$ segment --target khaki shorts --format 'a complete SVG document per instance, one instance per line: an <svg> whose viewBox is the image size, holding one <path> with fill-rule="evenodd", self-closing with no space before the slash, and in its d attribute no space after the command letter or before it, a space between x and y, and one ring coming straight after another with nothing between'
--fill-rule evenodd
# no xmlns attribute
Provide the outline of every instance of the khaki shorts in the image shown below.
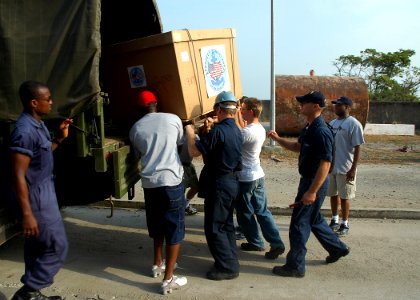
<svg viewBox="0 0 420 300"><path fill-rule="evenodd" d="M351 199L355 198L356 186L356 175L353 181L347 181L346 179L346 175L344 174L331 174L330 176L330 180L329 187L327 192L327 196L331 197L334 196L338 196L342 199Z"/></svg>
<svg viewBox="0 0 420 300"><path fill-rule="evenodd" d="M184 171L183 184L184 182L185 189L190 188L194 188L198 190L198 178L196 172L196 170L193 164L188 164L190 165L183 165Z"/></svg>

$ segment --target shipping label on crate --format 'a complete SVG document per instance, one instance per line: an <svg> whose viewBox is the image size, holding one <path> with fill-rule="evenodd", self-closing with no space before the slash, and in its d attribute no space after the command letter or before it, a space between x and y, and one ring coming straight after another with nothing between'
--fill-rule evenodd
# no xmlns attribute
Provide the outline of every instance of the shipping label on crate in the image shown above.
<svg viewBox="0 0 420 300"><path fill-rule="evenodd" d="M211 97L216 95L222 91L230 91L231 87L229 77L227 65L226 54L224 45L217 45L213 46L204 47L200 49L207 91L208 97Z"/></svg>
<svg viewBox="0 0 420 300"><path fill-rule="evenodd" d="M144 87L147 85L146 80L146 78L143 66L142 65L138 65L138 66L127 67L130 81L131 88L135 88Z"/></svg>

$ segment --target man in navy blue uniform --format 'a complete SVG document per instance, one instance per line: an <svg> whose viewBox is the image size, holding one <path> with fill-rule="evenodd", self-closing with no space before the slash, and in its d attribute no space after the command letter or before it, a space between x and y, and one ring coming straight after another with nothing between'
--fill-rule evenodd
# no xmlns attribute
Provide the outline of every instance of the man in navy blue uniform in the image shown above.
<svg viewBox="0 0 420 300"><path fill-rule="evenodd" d="M302 132L297 142L291 142L279 137L275 131L269 131L268 136L285 148L292 151L299 152L299 172L301 176L297 197L291 207L294 207L289 230L290 250L287 255L286 264L282 266L273 267L273 273L280 276L293 277L305 277L305 266L306 244L311 231L329 254L326 259L326 263L333 263L349 253L349 248L339 239L328 225L320 212L329 184L329 172L333 156L333 134L321 115L322 110L325 106L325 97L321 92L314 91L302 96L296 97L301 107L301 112L307 119L308 123Z"/></svg>
<svg viewBox="0 0 420 300"><path fill-rule="evenodd" d="M207 274L207 278L213 280L235 279L239 274L239 262L237 256L236 237L235 239L233 216L234 203L239 191L239 183L235 174L241 167L241 151L243 140L241 132L236 124L235 120L237 101L233 93L224 91L217 95L214 108L218 120L214 125L211 118L206 120L209 132L196 141L193 125L186 126L187 139L189 152L192 157L203 155L205 165L200 175L199 184L199 196L205 199L204 205L205 219L205 234L209 249L215 261L214 266Z"/></svg>
<svg viewBox="0 0 420 300"><path fill-rule="evenodd" d="M55 139L51 140L49 132L41 118L52 110L52 102L50 90L45 84L34 81L26 81L19 87L19 93L24 109L17 122L11 138L11 152L14 198L20 209L19 218L22 224L25 241L24 250L25 272L21 279L23 287L16 292L12 299L17 300L32 299L30 300L63 299L59 296L45 296L39 290L51 285L54 277L61 267L67 254L68 244L64 227L57 202L53 177L53 152L68 135L68 126L73 122L69 118L60 124L59 133Z"/></svg>

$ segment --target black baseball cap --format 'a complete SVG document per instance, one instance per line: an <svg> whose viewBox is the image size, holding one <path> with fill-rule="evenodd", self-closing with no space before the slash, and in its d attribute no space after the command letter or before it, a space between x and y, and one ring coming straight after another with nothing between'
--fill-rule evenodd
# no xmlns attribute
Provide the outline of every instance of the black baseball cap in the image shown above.
<svg viewBox="0 0 420 300"><path fill-rule="evenodd" d="M317 91L311 91L311 92L302 96L297 96L296 99L298 102L303 103L310 103L319 104L320 107L325 107L326 105L325 97L321 92Z"/></svg>
<svg viewBox="0 0 420 300"><path fill-rule="evenodd" d="M332 104L336 104L349 105L347 106L352 107L352 100L350 98L343 96L342 96L336 100L332 101Z"/></svg>

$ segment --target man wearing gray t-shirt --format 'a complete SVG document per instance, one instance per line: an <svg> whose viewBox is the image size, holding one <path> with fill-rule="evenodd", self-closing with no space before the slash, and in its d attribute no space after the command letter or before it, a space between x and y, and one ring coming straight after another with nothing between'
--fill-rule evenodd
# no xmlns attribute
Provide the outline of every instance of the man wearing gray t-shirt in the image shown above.
<svg viewBox="0 0 420 300"><path fill-rule="evenodd" d="M153 265L151 269L151 276L155 278L164 273L163 280L161 284L161 291L164 295L186 284L188 280L184 277L178 277L173 275L180 248L180 244L185 234L185 225L184 221L185 211L185 203L183 179L183 169L177 149L182 143L183 131L182 123L177 115L166 113L160 113L156 111L157 101L154 94L146 90L139 93L138 97L141 119L134 124L129 133L129 137L137 157L141 158L141 180L144 193L147 225L150 237L153 238L154 252ZM163 245L166 241L166 262L163 258Z"/></svg>
<svg viewBox="0 0 420 300"><path fill-rule="evenodd" d="M335 133L335 157L328 190L327 195L331 197L331 202L332 218L330 226L339 236L348 235L349 227L348 221L349 217L350 205L349 200L355 198L356 186L356 179L357 165L360 154L360 145L364 144L363 131L362 126L358 120L350 115L350 111L353 104L351 99L343 96L334 101L332 101L337 118L329 122ZM341 201L342 219L341 226L339 222L338 208Z"/></svg>

